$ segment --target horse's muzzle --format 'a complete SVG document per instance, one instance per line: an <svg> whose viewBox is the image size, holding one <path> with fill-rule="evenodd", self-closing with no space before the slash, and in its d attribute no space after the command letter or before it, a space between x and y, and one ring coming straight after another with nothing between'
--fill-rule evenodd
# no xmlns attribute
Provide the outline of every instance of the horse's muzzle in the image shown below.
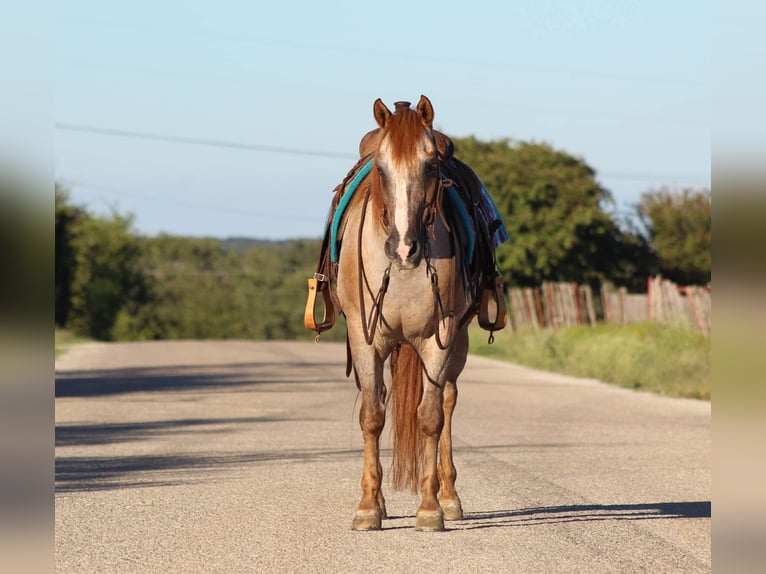
<svg viewBox="0 0 766 574"><path fill-rule="evenodd" d="M387 257L400 269L414 269L419 265L423 255L422 242L415 238L411 238L405 237L404 241L400 241L398 234L394 233L387 238L384 249Z"/></svg>

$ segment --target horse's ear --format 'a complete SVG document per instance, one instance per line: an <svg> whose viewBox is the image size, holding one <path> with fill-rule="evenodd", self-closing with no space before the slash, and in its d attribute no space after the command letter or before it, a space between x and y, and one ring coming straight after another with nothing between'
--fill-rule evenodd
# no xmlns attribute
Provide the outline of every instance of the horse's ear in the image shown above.
<svg viewBox="0 0 766 574"><path fill-rule="evenodd" d="M388 120L392 115L390 111L379 97L374 103L373 110L376 121L381 128L385 127Z"/></svg>
<svg viewBox="0 0 766 574"><path fill-rule="evenodd" d="M429 128L432 128L432 125L434 117L434 112L433 107L429 99L425 95L421 95L420 99L417 105L417 110L420 114L424 125Z"/></svg>

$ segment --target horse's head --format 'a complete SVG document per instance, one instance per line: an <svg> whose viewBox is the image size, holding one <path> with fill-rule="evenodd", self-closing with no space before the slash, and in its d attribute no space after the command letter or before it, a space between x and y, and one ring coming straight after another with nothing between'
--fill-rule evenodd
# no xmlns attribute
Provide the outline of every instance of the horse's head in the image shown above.
<svg viewBox="0 0 766 574"><path fill-rule="evenodd" d="M377 171L382 201L382 222L388 234L385 244L385 253L396 266L403 269L412 269L419 265L424 254L427 219L433 216L429 209L433 204L439 182L439 169L432 127L434 112L430 101L422 95L415 110L411 109L409 102L396 102L393 114L379 98L374 104L374 116L381 129L374 157L374 166Z"/></svg>

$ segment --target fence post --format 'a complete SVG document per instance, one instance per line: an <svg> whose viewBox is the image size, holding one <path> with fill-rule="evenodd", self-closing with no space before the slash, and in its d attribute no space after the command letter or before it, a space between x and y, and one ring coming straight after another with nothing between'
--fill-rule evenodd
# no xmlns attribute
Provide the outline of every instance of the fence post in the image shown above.
<svg viewBox="0 0 766 574"><path fill-rule="evenodd" d="M647 279L647 312L648 320L651 321L653 317L652 306L653 298L652 300L653 283L653 279L651 275Z"/></svg>
<svg viewBox="0 0 766 574"><path fill-rule="evenodd" d="M586 307L591 328L596 325L596 320L593 305L592 290L589 284L584 286L585 294Z"/></svg>
<svg viewBox="0 0 766 574"><path fill-rule="evenodd" d="M618 290L619 297L621 310L621 324L627 324L627 288L621 286Z"/></svg>
<svg viewBox="0 0 766 574"><path fill-rule="evenodd" d="M604 314L604 319L607 324L611 322L611 312L608 289L606 285L602 284L601 289L601 294L602 306Z"/></svg>
<svg viewBox="0 0 766 574"><path fill-rule="evenodd" d="M545 319L543 311L540 293L540 289L535 286L534 291L535 299L537 310L539 326L543 329L545 326Z"/></svg>
<svg viewBox="0 0 766 574"><path fill-rule="evenodd" d="M526 307L530 323L534 328L535 330L539 330L540 326L538 312L536 306L536 302L535 291L529 287L524 290L524 295L526 303Z"/></svg>
<svg viewBox="0 0 766 574"><path fill-rule="evenodd" d="M584 322L581 311L580 291L576 282L572 282L572 288L573 298L575 303L576 321L577 326L582 326Z"/></svg>

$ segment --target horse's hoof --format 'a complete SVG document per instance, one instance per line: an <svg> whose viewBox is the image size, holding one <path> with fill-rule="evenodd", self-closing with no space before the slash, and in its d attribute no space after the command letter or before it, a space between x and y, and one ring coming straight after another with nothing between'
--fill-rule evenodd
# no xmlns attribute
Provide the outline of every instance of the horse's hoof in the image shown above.
<svg viewBox="0 0 766 574"><path fill-rule="evenodd" d="M356 511L352 524L352 530L358 531L381 530L381 525L382 521L380 512L376 510L365 510L361 511Z"/></svg>
<svg viewBox="0 0 766 574"><path fill-rule="evenodd" d="M464 515L462 507L459 499L454 499L450 500L443 500L439 502L442 508L445 521L446 520L462 520Z"/></svg>
<svg viewBox="0 0 766 574"><path fill-rule="evenodd" d="M444 519L442 511L421 511L416 514L415 531L424 531L431 532L444 530Z"/></svg>

